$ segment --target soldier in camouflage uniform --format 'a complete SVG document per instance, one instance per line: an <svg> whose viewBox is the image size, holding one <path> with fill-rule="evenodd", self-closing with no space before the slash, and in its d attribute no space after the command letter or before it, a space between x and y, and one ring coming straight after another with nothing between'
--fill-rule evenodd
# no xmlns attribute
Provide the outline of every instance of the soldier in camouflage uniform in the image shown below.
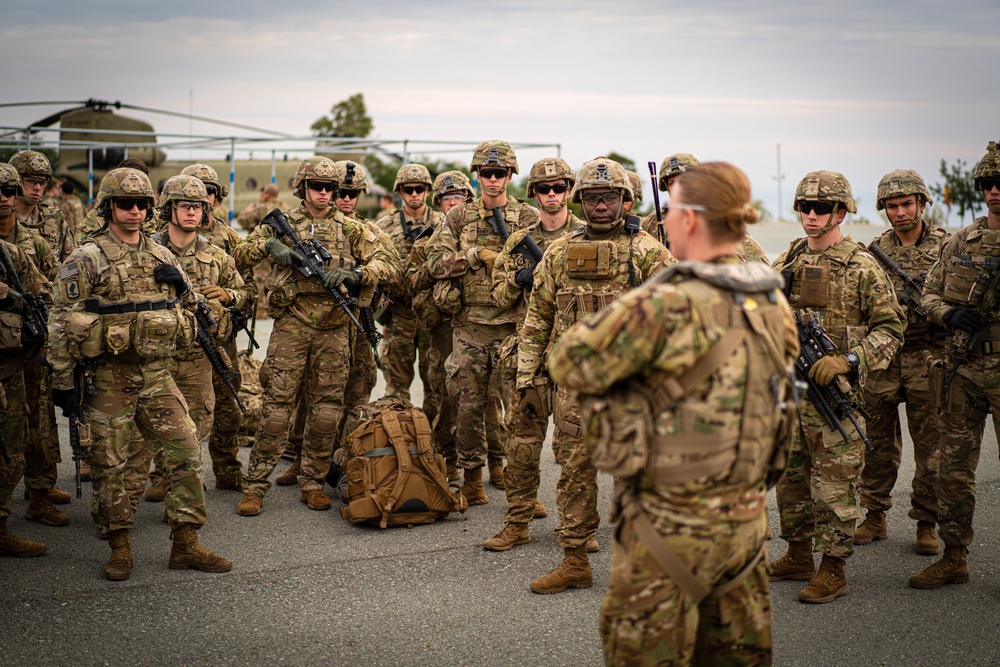
<svg viewBox="0 0 1000 667"><path fill-rule="evenodd" d="M50 163L44 154L29 150L23 150L11 157L10 164L16 168L21 177L25 190L25 196L18 200L17 217L19 222L35 231L46 240L56 256L61 263L76 247L72 227L65 219L60 209L41 199L41 195L52 180L52 171Z"/></svg>
<svg viewBox="0 0 1000 667"><path fill-rule="evenodd" d="M974 173L974 188L984 194L988 214L956 232L942 247L939 259L928 272L921 303L932 322L946 327L951 336L947 343L947 358L944 364L933 364L931 385L941 387L941 407L939 419L940 453L937 505L938 532L945 544L944 557L909 579L910 587L922 589L937 588L949 583L961 584L970 581L966 556L974 534L975 477L987 413L1000 411L1000 318L996 307L981 310L984 301L996 297L997 284L994 279L1000 259L1000 148L992 140ZM947 388L943 386L952 373L953 377Z"/></svg>
<svg viewBox="0 0 1000 667"><path fill-rule="evenodd" d="M399 267L394 255L366 225L344 217L332 203L340 185L335 164L326 157L315 156L302 161L293 180L294 194L302 200L302 205L286 213L288 221L304 243L314 239L323 245L331 256L322 279L305 277L294 267L302 258L267 225L261 225L236 247L234 254L239 270L247 272L270 255L276 264L265 285L275 322L261 376L266 391L261 419L243 483L243 496L236 511L243 516L257 516L270 485L268 479L284 450L298 392L303 390L308 407L299 480L300 498L311 510L329 510L331 502L322 491L341 419L350 358L349 318L327 294L326 289L375 286L395 280Z"/></svg>
<svg viewBox="0 0 1000 667"><path fill-rule="evenodd" d="M76 229L82 222L85 216L85 210L80 199L75 193L73 182L64 179L60 185L60 193L58 201L58 205L63 214L66 224L72 232L75 246L76 233Z"/></svg>
<svg viewBox="0 0 1000 667"><path fill-rule="evenodd" d="M635 206L643 200L643 193L642 182L639 174L633 171L627 171L631 190L633 195L633 200L625 203L625 213L630 214Z"/></svg>
<svg viewBox="0 0 1000 667"><path fill-rule="evenodd" d="M817 311L837 350L820 359L808 372L818 385L828 385L841 375L849 381L856 398L871 372L886 369L902 342L904 318L890 281L877 261L839 227L848 213L857 211L848 181L838 172L822 171L808 173L797 186L793 209L799 212L807 238L795 240L773 265L790 276L789 301L795 312ZM787 554L768 564L770 580L809 580L810 584L799 593L800 602L827 603L850 592L843 565L853 552L855 521L860 518L857 489L864 460L864 445L854 426L845 418L841 422L852 440L845 442L839 431L831 428L808 399L803 405L800 428L796 430L786 472L778 484L777 498L781 521L781 537L790 544ZM818 573L812 557L814 537L816 550L823 554Z"/></svg>
<svg viewBox="0 0 1000 667"><path fill-rule="evenodd" d="M940 452L940 439L937 422L936 396L932 395L925 359L928 353L939 360L945 356L942 341L937 337L919 303L924 276L939 256L943 244L950 236L942 229L934 227L922 219L923 210L931 203L930 193L920 175L911 170L895 170L883 176L878 185L876 209L885 211L892 228L873 241L916 283L910 295L902 278L884 265L905 314L904 344L885 370L871 373L863 389L868 435L874 449L866 452L861 481L861 506L868 510L865 520L855 530L855 545L861 545L887 538L886 513L892 505L891 494L902 458L902 440L900 436L899 403L905 403L908 426L914 448L915 470L912 485L910 517L917 520L916 553L932 555L941 551L934 529L937 519L937 481Z"/></svg>
<svg viewBox="0 0 1000 667"><path fill-rule="evenodd" d="M60 269L54 289L54 308L50 317L47 356L53 367L54 401L67 414L83 401L85 420L92 430L94 491L99 501L98 519L107 536L112 552L104 573L109 580L127 580L132 570L130 531L134 525L132 507L126 492L123 471L128 455L127 431L135 426L152 449L164 451L164 470L170 481L165 513L172 530L173 544L169 561L170 568L222 572L231 570L232 561L215 555L199 544L195 530L207 521L199 442L184 399L169 372L176 352L194 342L194 295L173 254L141 233L142 222L153 214L153 190L148 178L138 170L121 168L109 171L100 185L102 203L99 212L105 227L72 253ZM77 391L73 371L80 362L89 366L94 393L83 397Z"/></svg>
<svg viewBox="0 0 1000 667"><path fill-rule="evenodd" d="M89 236L101 230L105 225L105 221L98 211L102 202L102 195L99 188L92 209L87 213L83 220L76 228L76 242L78 246L89 242ZM135 158L127 158L119 164L118 168L127 168L136 169L148 177L149 169L143 161ZM155 216L151 216L142 222L142 233L149 234L156 232L158 223Z"/></svg>
<svg viewBox="0 0 1000 667"><path fill-rule="evenodd" d="M22 539L7 529L7 523L12 511L12 495L24 473L25 467L24 457L27 440L27 396L24 378L24 350L27 345L38 345L40 341L28 341L22 336L22 313L25 300L9 285L0 278L0 431L9 461L0 456L0 556L33 557L43 555L46 545ZM23 288L31 294L40 295L49 293L49 283L26 253L16 245L0 240L0 244L9 257ZM8 164L0 164L0 222L14 218L18 196L24 193L18 172Z"/></svg>
<svg viewBox="0 0 1000 667"><path fill-rule="evenodd" d="M274 209L286 210L288 206L279 198L279 189L276 184L270 183L261 188L258 202L249 205L237 217L237 223L248 232L253 230L268 213Z"/></svg>
<svg viewBox="0 0 1000 667"><path fill-rule="evenodd" d="M538 260L526 255L521 243L528 236L543 251L562 236L584 227L585 223L570 212L568 206L576 176L568 164L560 158L546 158L535 163L529 173L526 197L535 198L539 209L540 223L511 233L495 263L493 273L493 302L500 308L516 308L519 313L516 331L501 344L498 363L505 385L516 387L518 344L533 283L533 274ZM538 412L525 413L521 410L519 398L512 397L505 417L509 434L505 483L508 506L504 519L504 527L498 534L484 542L483 548L492 551L505 551L530 541L528 522L534 518L546 516L548 511L536 500L540 478L540 457L548 426L552 389L547 373L543 372L536 376L536 383L530 390L539 395L532 404L538 407Z"/></svg>
<svg viewBox="0 0 1000 667"><path fill-rule="evenodd" d="M535 209L507 196L506 187L519 168L511 145L504 141L488 140L479 144L474 153L470 169L478 174L482 196L471 202L453 207L431 238L427 264L430 275L437 280L451 280L460 295L462 305L453 319L453 349L445 364L450 389L457 401L456 435L459 468L464 469L463 493L471 506L489 502L482 484L482 468L487 462L488 450L484 419L498 346L515 331L516 309L497 308L492 301L492 271L495 260L504 243L504 237L490 223L495 211L499 211L509 232L533 225L539 220ZM501 463L496 472L502 474Z"/></svg>
<svg viewBox="0 0 1000 667"><path fill-rule="evenodd" d="M582 205L586 226L551 243L533 274L533 289L521 333L516 381L521 413L544 413L537 390L539 376L545 373L545 353L574 322L608 306L623 293L676 261L665 247L640 228L638 217L623 218L623 201L633 196L626 172L620 164L603 156L585 163L577 172L571 200ZM563 562L548 574L533 581L530 586L535 593L557 593L569 587L580 588L591 586L591 573L586 544L596 533L599 524L596 471L583 445L579 406L571 392L556 383L553 414L554 428L552 448L561 469L556 498L560 520L556 533L565 553Z"/></svg>
<svg viewBox="0 0 1000 667"><path fill-rule="evenodd" d="M596 467L615 476L617 522L610 581L599 619L607 665L698 664L761 665L771 663L770 598L763 559L767 489L778 478L795 414L783 414L780 401L791 403L792 369L798 348L794 320L781 290L781 276L765 265L743 263L737 252L747 224L757 221L747 177L730 164L710 162L682 175L665 221L680 262L619 299L606 310L573 326L556 342L548 365L556 383L581 395L587 447Z"/></svg>

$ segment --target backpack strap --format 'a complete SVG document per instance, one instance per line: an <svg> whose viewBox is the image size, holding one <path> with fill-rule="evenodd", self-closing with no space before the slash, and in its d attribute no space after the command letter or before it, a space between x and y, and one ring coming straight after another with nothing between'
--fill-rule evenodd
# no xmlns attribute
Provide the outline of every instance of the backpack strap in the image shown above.
<svg viewBox="0 0 1000 667"><path fill-rule="evenodd" d="M393 410L386 410L381 414L382 426L388 437L397 457L398 464L396 480L388 499L382 509L382 519L379 526L383 529L387 527L388 518L401 494L412 467L412 461L400 423L397 413Z"/></svg>
<svg viewBox="0 0 1000 667"><path fill-rule="evenodd" d="M710 349L708 353L696 362L683 376L676 378L671 377L655 388L650 397L652 407L658 412L667 406L670 401L676 401L685 396L707 379L730 357L743 340L746 330L741 324L733 323L737 325L732 328Z"/></svg>
<svg viewBox="0 0 1000 667"><path fill-rule="evenodd" d="M453 511L464 512L467 507L464 496L452 490L448 483L447 476L443 473L436 460L437 456L433 448L432 431L426 415L422 410L415 409L410 412L417 443L410 451L416 450L423 464L423 472L430 477L436 485L442 489L453 504Z"/></svg>

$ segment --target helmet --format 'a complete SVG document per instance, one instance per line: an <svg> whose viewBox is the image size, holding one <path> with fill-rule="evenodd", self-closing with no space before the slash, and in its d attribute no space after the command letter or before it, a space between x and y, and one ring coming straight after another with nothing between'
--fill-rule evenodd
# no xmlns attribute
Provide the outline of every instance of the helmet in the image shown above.
<svg viewBox="0 0 1000 667"><path fill-rule="evenodd" d="M197 163L184 168L181 172L181 175L188 176L193 176L202 181L205 186L213 186L217 189L219 197L227 197L229 193L228 186L221 183L218 175L215 169L205 164Z"/></svg>
<svg viewBox="0 0 1000 667"><path fill-rule="evenodd" d="M545 158L534 163L529 173L529 179L526 192L526 197L531 198L535 196L534 189L535 185L542 182L557 180L566 180L571 188L575 183L575 174L566 161L560 158Z"/></svg>
<svg viewBox="0 0 1000 667"><path fill-rule="evenodd" d="M426 167L420 164L412 163L401 165L396 175L395 181L393 185L393 191L398 191L399 187L404 184L425 184L429 189L433 187L433 182L431 178L430 173Z"/></svg>
<svg viewBox="0 0 1000 667"><path fill-rule="evenodd" d="M518 174L518 166L514 150L508 142L500 140L488 140L480 143L475 150L469 171L476 173L480 167L501 167L511 169L514 174Z"/></svg>
<svg viewBox="0 0 1000 667"><path fill-rule="evenodd" d="M898 169L885 174L880 180L877 190L876 211L884 208L886 199L911 195L918 195L923 197L925 203L930 203L931 197L929 190L918 173L912 170Z"/></svg>
<svg viewBox="0 0 1000 667"><path fill-rule="evenodd" d="M172 202L185 201L201 202L207 206L209 202L206 188L204 183L196 177L184 175L178 175L167 179L163 184L157 204L158 208L162 208Z"/></svg>
<svg viewBox="0 0 1000 667"><path fill-rule="evenodd" d="M1000 149L995 141L990 141L987 148L987 152L978 164L974 173L974 187L977 191L982 189L981 180L985 178L995 178L1000 177Z"/></svg>
<svg viewBox="0 0 1000 667"><path fill-rule="evenodd" d="M622 193L624 201L633 201L633 195L627 171L617 162L602 156L585 163L576 173L577 180L572 191L572 202L580 204L582 192L589 189L616 189Z"/></svg>
<svg viewBox="0 0 1000 667"><path fill-rule="evenodd" d="M643 191L641 178L638 173L631 171L627 171L628 176L633 196L634 201L642 201L643 195Z"/></svg>
<svg viewBox="0 0 1000 667"><path fill-rule="evenodd" d="M154 205L154 191L148 176L137 170L129 168L118 168L107 172L101 182L99 189L99 198L103 201L110 198L123 197L144 197L149 199L150 208Z"/></svg>
<svg viewBox="0 0 1000 667"><path fill-rule="evenodd" d="M470 182L465 174L459 171L448 171L440 174L434 179L433 186L433 202L434 206L440 206L442 197L448 194L456 194L460 193L465 195L467 201L471 201L476 198Z"/></svg>
<svg viewBox="0 0 1000 667"><path fill-rule="evenodd" d="M823 170L808 173L797 186L792 210L799 211L799 201L825 201L843 204L847 211L851 213L856 213L857 209L851 190L850 184L844 176L837 172Z"/></svg>
<svg viewBox="0 0 1000 667"><path fill-rule="evenodd" d="M298 167L292 181L293 195L301 199L305 199L304 185L307 180L314 180L333 181L339 185L339 180L337 168L334 162L327 157L319 156L313 156L302 161Z"/></svg>
<svg viewBox="0 0 1000 667"><path fill-rule="evenodd" d="M361 164L348 160L345 160L334 163L337 169L338 179L341 188L352 190L358 190L363 194L367 194L369 190L366 171Z"/></svg>
<svg viewBox="0 0 1000 667"><path fill-rule="evenodd" d="M9 160L9 164L13 166L21 176L35 175L42 176L50 179L53 173L50 162L46 156L38 151L28 150L23 150L14 154Z"/></svg>
<svg viewBox="0 0 1000 667"><path fill-rule="evenodd" d="M0 186L7 186L14 185L18 190L18 194L23 196L24 192L20 176L16 168L9 164L4 163L0 163Z"/></svg>
<svg viewBox="0 0 1000 667"><path fill-rule="evenodd" d="M699 165L700 161L691 154L683 153L678 153L669 156L662 161L658 176L658 186L660 191L667 191L667 181L669 177L679 174L691 168Z"/></svg>

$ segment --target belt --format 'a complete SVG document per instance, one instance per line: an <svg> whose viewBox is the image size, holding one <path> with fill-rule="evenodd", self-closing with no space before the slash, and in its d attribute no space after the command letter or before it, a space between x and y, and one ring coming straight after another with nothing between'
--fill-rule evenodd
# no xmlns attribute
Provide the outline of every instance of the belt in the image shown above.
<svg viewBox="0 0 1000 667"><path fill-rule="evenodd" d="M172 309L181 302L177 299L163 299L140 301L128 301L108 303L101 305L96 298L90 298L85 301L85 311L101 315L129 313Z"/></svg>

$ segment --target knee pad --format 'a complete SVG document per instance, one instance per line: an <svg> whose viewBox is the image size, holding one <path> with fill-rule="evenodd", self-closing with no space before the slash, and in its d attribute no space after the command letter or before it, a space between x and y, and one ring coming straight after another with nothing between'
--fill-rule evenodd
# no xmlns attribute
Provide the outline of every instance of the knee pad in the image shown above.
<svg viewBox="0 0 1000 667"><path fill-rule="evenodd" d="M286 431L289 420L289 413L284 409L274 409L269 413L261 424L260 429L263 434L272 437L277 437L281 435Z"/></svg>
<svg viewBox="0 0 1000 667"><path fill-rule="evenodd" d="M320 405L315 407L311 416L310 430L319 436L328 437L334 434L339 424L340 411L330 406L324 405Z"/></svg>

